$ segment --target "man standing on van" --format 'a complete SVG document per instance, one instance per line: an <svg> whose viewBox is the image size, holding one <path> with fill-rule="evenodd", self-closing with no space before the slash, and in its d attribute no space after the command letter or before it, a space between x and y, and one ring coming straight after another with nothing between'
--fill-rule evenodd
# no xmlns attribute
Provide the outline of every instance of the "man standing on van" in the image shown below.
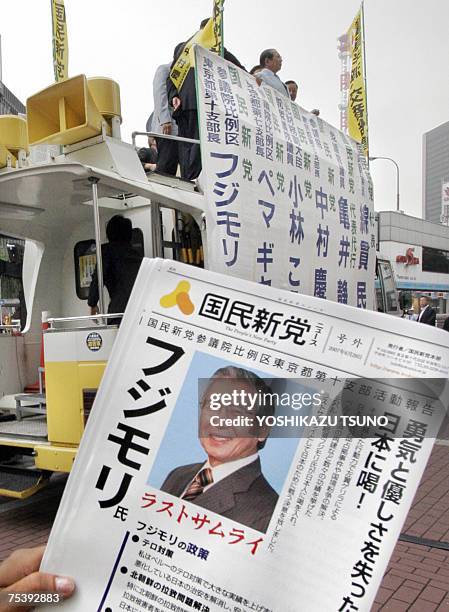
<svg viewBox="0 0 449 612"><path fill-rule="evenodd" d="M120 215L116 215L109 220L106 229L106 233L108 240L107 244L102 245L102 255L104 283L109 293L110 301L108 308L108 313L123 313L128 301L143 257L131 246L132 232L132 221ZM88 301L92 315L98 314L99 287L98 288L97 268L95 268L90 287ZM110 319L110 324L120 324L121 319Z"/></svg>
<svg viewBox="0 0 449 612"><path fill-rule="evenodd" d="M282 57L276 49L265 49L260 56L260 64L262 68L257 77L262 80L266 84L272 87L285 96L290 98L290 95L287 87L279 77L277 73L281 70L282 64Z"/></svg>

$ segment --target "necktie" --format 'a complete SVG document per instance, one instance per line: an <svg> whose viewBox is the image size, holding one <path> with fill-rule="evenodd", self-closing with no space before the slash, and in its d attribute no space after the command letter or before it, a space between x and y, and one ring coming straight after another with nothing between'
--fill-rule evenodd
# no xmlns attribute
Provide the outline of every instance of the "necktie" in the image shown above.
<svg viewBox="0 0 449 612"><path fill-rule="evenodd" d="M197 496L201 494L206 486L213 483L213 479L212 470L209 468L204 468L197 474L188 487L185 493L181 498L190 501L194 500Z"/></svg>

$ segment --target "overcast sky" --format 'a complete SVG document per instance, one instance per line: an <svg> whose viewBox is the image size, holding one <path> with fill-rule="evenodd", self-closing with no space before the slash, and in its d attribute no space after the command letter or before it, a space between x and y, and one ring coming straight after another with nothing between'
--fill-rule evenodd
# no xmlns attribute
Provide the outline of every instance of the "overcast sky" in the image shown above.
<svg viewBox="0 0 449 612"><path fill-rule="evenodd" d="M445 0L365 0L365 12L370 154L393 157L399 164L401 173L401 207L407 214L422 216L422 134L449 119L448 37L449 3ZM105 76L116 80L121 88L124 139L129 141L132 130L144 130L146 120L152 110L152 79L156 67L171 60L175 44L189 37L211 10L212 0L65 0L68 23L69 75ZM338 36L347 30L360 4L359 0L295 0L225 0L225 44L249 70L257 62L260 51L268 47L277 47L284 59L281 78L297 80L300 85L299 103L307 109L320 108L322 118L339 127L339 86L340 64L336 47ZM28 96L53 82L50 0L2 0L0 30L2 38L3 81L14 94L24 102ZM375 161L371 165L375 189L375 205L377 210L395 209L396 171L390 161Z"/></svg>

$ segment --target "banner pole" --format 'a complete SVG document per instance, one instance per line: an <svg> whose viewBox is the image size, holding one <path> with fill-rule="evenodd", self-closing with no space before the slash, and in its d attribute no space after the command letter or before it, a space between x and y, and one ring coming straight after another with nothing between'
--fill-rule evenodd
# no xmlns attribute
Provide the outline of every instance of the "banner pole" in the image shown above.
<svg viewBox="0 0 449 612"><path fill-rule="evenodd" d="M223 2L220 2L220 8L219 8L221 15L220 14L221 34L221 44L220 53L221 57L224 57L224 0L221 1Z"/></svg>
<svg viewBox="0 0 449 612"><path fill-rule="evenodd" d="M366 60L365 28L364 5L364 0L362 0L361 9L362 34L363 42L363 66L364 74L365 96L366 118L366 122L367 162L369 169L369 132L368 109L368 104L367 83Z"/></svg>

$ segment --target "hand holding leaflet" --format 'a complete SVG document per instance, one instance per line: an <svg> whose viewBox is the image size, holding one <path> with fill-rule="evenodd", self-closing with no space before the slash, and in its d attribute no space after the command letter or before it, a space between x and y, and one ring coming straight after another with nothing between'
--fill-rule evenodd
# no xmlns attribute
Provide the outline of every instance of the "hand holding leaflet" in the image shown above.
<svg viewBox="0 0 449 612"><path fill-rule="evenodd" d="M58 603L70 597L75 589L75 583L71 578L39 572L39 569L45 549L45 545L34 548L16 550L4 561L0 565L0 612L26 612L34 608L36 604L44 602Z"/></svg>

